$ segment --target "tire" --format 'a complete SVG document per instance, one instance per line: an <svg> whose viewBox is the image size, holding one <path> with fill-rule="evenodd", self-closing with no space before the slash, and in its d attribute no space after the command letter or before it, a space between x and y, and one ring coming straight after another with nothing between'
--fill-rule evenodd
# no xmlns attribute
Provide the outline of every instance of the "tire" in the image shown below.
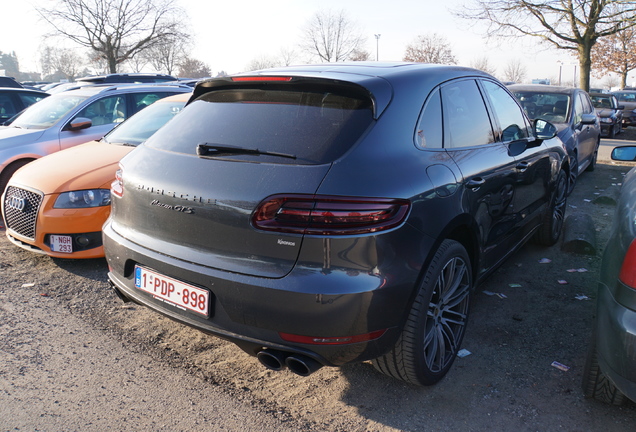
<svg viewBox="0 0 636 432"><path fill-rule="evenodd" d="M564 222L567 200L567 193L568 179L565 171L561 170L557 178L555 186L550 199L550 205L549 210L545 215L541 226L537 232L535 237L536 243L546 246L551 246L557 243L562 231Z"/></svg>
<svg viewBox="0 0 636 432"><path fill-rule="evenodd" d="M579 167L578 162L578 156L575 151L574 155L569 157L570 163L570 169L568 181L567 195L569 196L573 191L578 177L578 171Z"/></svg>
<svg viewBox="0 0 636 432"><path fill-rule="evenodd" d="M371 361L375 368L382 373L409 383L422 386L435 384L443 378L452 366L462 341L467 323L472 285L472 272L469 257L464 247L458 242L451 240L444 240L438 249L417 288L416 295L403 330L397 342L390 352Z"/></svg>
<svg viewBox="0 0 636 432"><path fill-rule="evenodd" d="M621 406L626 400L625 395L621 392L616 387L607 377L602 371L598 362L598 355L594 336L593 342L590 345L583 373L582 389L585 397L595 399L604 403Z"/></svg>
<svg viewBox="0 0 636 432"><path fill-rule="evenodd" d="M598 152L600 144L600 140L596 146L590 162L590 163L586 169L587 172L592 172L595 170L597 162L598 156Z"/></svg>
<svg viewBox="0 0 636 432"><path fill-rule="evenodd" d="M24 160L19 160L12 163L7 166L0 174L0 195L3 194L10 179L17 170L28 163L32 161L32 159L28 159Z"/></svg>

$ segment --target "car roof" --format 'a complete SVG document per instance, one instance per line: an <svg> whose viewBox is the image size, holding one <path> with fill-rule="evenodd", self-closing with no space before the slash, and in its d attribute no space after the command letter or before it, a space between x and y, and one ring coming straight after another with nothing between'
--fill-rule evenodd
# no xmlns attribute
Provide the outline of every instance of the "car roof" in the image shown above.
<svg viewBox="0 0 636 432"><path fill-rule="evenodd" d="M0 92L18 92L25 93L25 92L42 95L48 95L48 93L35 89L24 88L8 87L1 87L0 85Z"/></svg>
<svg viewBox="0 0 636 432"><path fill-rule="evenodd" d="M181 93L173 95L160 99L153 103L160 103L181 102L187 102L191 96L191 92L183 92L185 93Z"/></svg>
<svg viewBox="0 0 636 432"><path fill-rule="evenodd" d="M577 92L581 92L582 90L578 88L567 87L559 86L546 85L542 84L515 84L508 86L508 89L513 92L518 91L546 93L565 94L571 95Z"/></svg>
<svg viewBox="0 0 636 432"><path fill-rule="evenodd" d="M246 72L229 76L200 80L195 87L192 100L216 88L241 86L242 82L235 80L247 77L284 77L332 80L334 82L346 82L358 85L372 94L376 104L375 118L387 107L393 96L395 84L413 82L426 82L430 82L430 88L450 79L470 76L494 79L491 75L479 70L465 67L447 65L401 62L343 62L341 63L329 63L310 65L291 66Z"/></svg>
<svg viewBox="0 0 636 432"><path fill-rule="evenodd" d="M159 91L163 90L165 91L178 89L186 92L191 90L190 86L170 83L153 83L133 84L129 83L105 84L101 84L87 85L61 92L56 94L61 95L78 95L90 97L97 94L109 92L119 92L132 93L152 90Z"/></svg>
<svg viewBox="0 0 636 432"><path fill-rule="evenodd" d="M82 81L97 82L111 79L142 78L146 77L155 78L164 78L172 81L176 81L178 79L170 75L154 73L115 73L111 74L95 75L78 78L77 81Z"/></svg>

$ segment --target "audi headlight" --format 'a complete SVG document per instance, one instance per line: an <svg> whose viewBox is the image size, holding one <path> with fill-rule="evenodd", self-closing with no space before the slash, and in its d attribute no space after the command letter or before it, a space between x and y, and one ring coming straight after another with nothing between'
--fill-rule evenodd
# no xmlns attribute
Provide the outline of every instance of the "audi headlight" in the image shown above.
<svg viewBox="0 0 636 432"><path fill-rule="evenodd" d="M609 118L600 118L600 121L603 123L613 123L613 119Z"/></svg>
<svg viewBox="0 0 636 432"><path fill-rule="evenodd" d="M86 208L104 206L109 206L111 201L110 196L110 190L106 189L93 189L91 190L83 190L66 192L59 195L54 205L54 208Z"/></svg>

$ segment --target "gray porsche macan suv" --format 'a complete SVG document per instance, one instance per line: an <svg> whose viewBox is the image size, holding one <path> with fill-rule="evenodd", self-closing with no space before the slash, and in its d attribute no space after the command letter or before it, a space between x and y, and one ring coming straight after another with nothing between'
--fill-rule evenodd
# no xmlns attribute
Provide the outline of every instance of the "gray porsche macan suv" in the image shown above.
<svg viewBox="0 0 636 432"><path fill-rule="evenodd" d="M509 90L487 74L468 68L415 64L354 63L282 68L202 81L180 115L122 160L117 182L113 183L112 213L103 230L110 280L121 298L143 304L178 321L233 342L272 369L288 369L307 376L322 365L337 366L370 359L385 374L418 385L434 384L449 371L463 338L472 289L530 237L548 246L559 240L566 204L568 158L554 126L540 119L533 126Z"/></svg>

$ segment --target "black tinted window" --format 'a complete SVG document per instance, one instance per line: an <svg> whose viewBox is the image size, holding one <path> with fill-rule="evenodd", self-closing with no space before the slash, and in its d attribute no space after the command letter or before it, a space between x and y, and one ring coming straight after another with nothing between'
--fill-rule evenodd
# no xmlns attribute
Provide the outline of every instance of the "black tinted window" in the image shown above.
<svg viewBox="0 0 636 432"><path fill-rule="evenodd" d="M205 94L192 103L177 117L149 139L147 145L167 150L195 154L199 144L227 146L296 155L296 160L275 159L270 156L258 156L259 161L314 164L331 162L346 152L357 140L372 121L372 105L370 99L328 91L276 90L249 89L215 90ZM254 155L232 155L232 159L254 160Z"/></svg>
<svg viewBox="0 0 636 432"><path fill-rule="evenodd" d="M444 123L444 131L445 135L444 146L452 148L467 147L494 143L494 137L488 114L481 94L474 80L464 80L450 83L441 88Z"/></svg>
<svg viewBox="0 0 636 432"><path fill-rule="evenodd" d="M416 131L416 143L419 147L426 148L443 148L443 139L442 116L441 103L439 90L436 89L430 96L426 104Z"/></svg>
<svg viewBox="0 0 636 432"><path fill-rule="evenodd" d="M8 94L0 94L0 122L3 122L10 118L18 112L11 98Z"/></svg>
<svg viewBox="0 0 636 432"><path fill-rule="evenodd" d="M495 83L488 81L483 81L484 88L493 106L497 120L502 131L502 142L508 142L527 138L529 135L524 116L519 106L513 97L503 88Z"/></svg>

